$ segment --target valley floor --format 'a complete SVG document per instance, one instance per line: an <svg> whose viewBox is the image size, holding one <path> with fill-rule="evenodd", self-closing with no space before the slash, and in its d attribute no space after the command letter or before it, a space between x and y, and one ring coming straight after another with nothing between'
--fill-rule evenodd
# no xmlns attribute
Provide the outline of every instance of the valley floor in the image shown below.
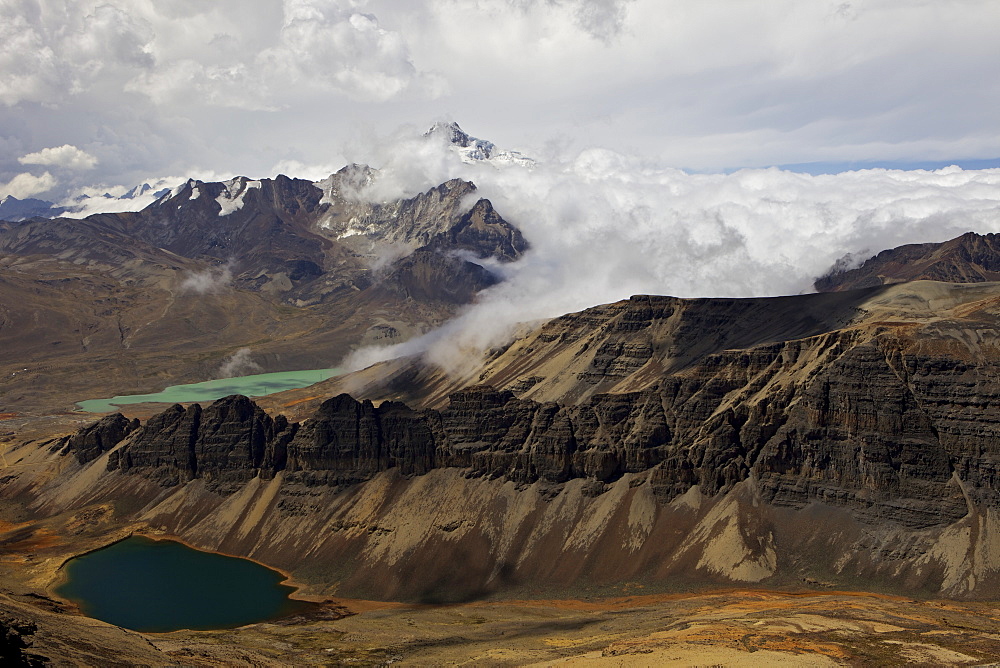
<svg viewBox="0 0 1000 668"><path fill-rule="evenodd" d="M95 665L78 652L85 647L91 660L105 649L109 666L118 658L129 664L205 666L408 665L487 665L654 666L989 665L1000 660L1000 617L994 604L924 601L858 592L783 592L735 589L691 594L635 595L609 599L577 600L494 601L442 606L420 606L345 600L310 615L224 631L136 634L68 613L56 614L41 608L52 605L41 598L3 596L0 605L4 617L31 618L37 626L30 651L53 658L57 665Z"/></svg>
<svg viewBox="0 0 1000 668"><path fill-rule="evenodd" d="M368 610L343 619L290 626L260 624L221 634L178 634L153 640L160 650L190 652L192 658L204 651L207 659L232 642L281 662L293 657L292 663L394 664L405 665L658 665L662 666L725 665L775 666L904 664L971 665L1000 661L1000 620L993 606L932 602L848 592L790 594L762 591L733 590L701 594L636 596L590 601L510 601L427 607L390 607Z"/></svg>
<svg viewBox="0 0 1000 668"><path fill-rule="evenodd" d="M637 581L598 590L507 592L507 596L567 596L561 600L486 600L450 605L425 605L334 599L306 615L224 631L145 634L125 630L79 615L73 607L48 596L62 564L71 556L105 545L134 531L157 534L145 522L116 522L113 504L96 505L40 520L26 516L16 502L0 506L0 632L13 627L29 646L23 651L50 659L54 665L308 666L313 665L524 665L619 666L1000 665L1000 607L996 603L921 599L867 592L837 591L818 582L802 582L810 591L795 591L791 582L784 590L736 588L656 593ZM54 428L50 420L6 420L21 435L42 438ZM12 454L5 473L14 474L34 465ZM59 426L67 430L80 416L62 416ZM38 476L59 475L46 467Z"/></svg>

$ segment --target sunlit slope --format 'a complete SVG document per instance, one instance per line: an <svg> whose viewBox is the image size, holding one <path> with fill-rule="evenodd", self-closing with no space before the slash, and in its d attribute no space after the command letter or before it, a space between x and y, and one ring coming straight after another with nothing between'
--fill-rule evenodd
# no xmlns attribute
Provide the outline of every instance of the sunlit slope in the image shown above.
<svg viewBox="0 0 1000 668"><path fill-rule="evenodd" d="M957 356L991 355L994 329L1000 324L994 302L1000 295L1000 283L960 284L919 281L897 285L849 291L768 298L734 299L684 299L662 296L643 295L522 327L521 334L505 348L485 352L478 365L466 363L445 369L417 358L392 360L275 400L289 402L342 391L374 399L400 399L416 405L445 406L449 393L467 385L482 384L513 391L519 398L575 404L599 393L636 392L655 385L668 376L689 374L700 364L713 364L713 356L729 351L751 350L758 346L800 340L800 347L823 349L826 333L843 332L858 341L892 332L910 345L948 348Z"/></svg>
<svg viewBox="0 0 1000 668"><path fill-rule="evenodd" d="M481 371L484 382L508 374L498 388L479 385L452 392L438 409L415 410L393 402L377 406L327 392L359 376L297 391L320 399L269 398L269 407L284 401L294 421L268 415L246 400L230 398L204 408L170 409L127 436L105 440L83 433L67 447L26 445L12 455L59 476L27 469L6 487L42 516L109 502L133 509L119 520L146 522L210 548L246 555L295 571L319 591L391 598L461 598L542 586L561 590L633 579L660 587L665 583L750 582L778 585L807 579L956 597L988 598L1000 582L1000 495L995 472L1000 469L1000 422L989 408L1000 402L999 286L920 282L869 291L755 300L680 300L644 296L549 321L495 356ZM405 361L370 369L394 371L378 391L398 389L431 399L455 378ZM612 343L629 352L595 366ZM579 363L574 376L563 367Z"/></svg>

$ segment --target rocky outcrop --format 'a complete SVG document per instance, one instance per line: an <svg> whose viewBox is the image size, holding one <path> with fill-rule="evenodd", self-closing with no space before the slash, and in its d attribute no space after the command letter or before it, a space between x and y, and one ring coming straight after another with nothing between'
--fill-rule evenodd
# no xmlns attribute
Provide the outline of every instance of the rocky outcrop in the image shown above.
<svg viewBox="0 0 1000 668"><path fill-rule="evenodd" d="M290 479L313 484L343 485L369 479L379 472L396 467L405 475L423 474L435 467L436 442L431 429L432 415L418 413L402 404L387 402L376 408L369 401L359 402L347 395L340 395L324 402L314 416L304 424L288 444L286 469Z"/></svg>
<svg viewBox="0 0 1000 668"><path fill-rule="evenodd" d="M508 223L496 212L489 200L480 198L451 228L431 240L430 247L453 248L470 251L478 258L495 258L506 263L518 259L529 247L519 230Z"/></svg>
<svg viewBox="0 0 1000 668"><path fill-rule="evenodd" d="M95 423L83 428L67 439L67 447L73 451L78 461L82 464L88 463L112 448L140 425L137 419L129 420L119 413L106 416Z"/></svg>
<svg viewBox="0 0 1000 668"><path fill-rule="evenodd" d="M872 524L888 522L913 530L952 523L970 512L970 507L999 508L1000 424L981 409L1000 399L1000 367L992 363L969 364L946 357L913 353L912 343L893 335L867 336L849 330L710 355L685 373L665 377L656 385L637 392L602 394L572 405L518 398L512 392L481 385L453 393L446 409L416 411L400 403L359 401L345 394L329 399L302 425L267 415L244 396L227 397L206 408L176 406L150 420L110 456L109 468L142 473L167 486L200 477L220 492L255 477L270 478L284 470L287 480L313 485L346 486L393 468L403 475L422 475L435 468L460 467L473 476L558 485L579 477L593 482L595 493L627 474L647 473L659 502L667 504L694 486L712 497L752 479L766 502L801 509L814 502L847 508L861 521ZM83 445L88 441L80 435L70 441Z"/></svg>
<svg viewBox="0 0 1000 668"><path fill-rule="evenodd" d="M166 486L177 485L197 477L203 478L215 489L231 489L232 485L283 468L285 443L291 438L297 425L289 425L282 415L274 420L245 396L235 395L218 400L203 410L199 404L194 404L186 409L178 404L153 417L121 448L110 454L108 470L140 471Z"/></svg>
<svg viewBox="0 0 1000 668"><path fill-rule="evenodd" d="M0 664L13 667L41 667L49 664L45 658L29 651L32 645L32 638L38 630L37 625L30 621L14 618L0 618Z"/></svg>
<svg viewBox="0 0 1000 668"><path fill-rule="evenodd" d="M186 409L178 403L165 411L151 418L135 435L128 446L111 452L108 462L108 470L120 469L124 471L142 470L165 486L174 486L193 478L198 472L194 444L197 439L202 410L200 404L194 404Z"/></svg>
<svg viewBox="0 0 1000 668"><path fill-rule="evenodd" d="M386 276L377 283L376 290L387 292L418 301L435 301L453 304L469 304L478 292L499 282L499 278L482 266L430 248L421 248L395 263Z"/></svg>

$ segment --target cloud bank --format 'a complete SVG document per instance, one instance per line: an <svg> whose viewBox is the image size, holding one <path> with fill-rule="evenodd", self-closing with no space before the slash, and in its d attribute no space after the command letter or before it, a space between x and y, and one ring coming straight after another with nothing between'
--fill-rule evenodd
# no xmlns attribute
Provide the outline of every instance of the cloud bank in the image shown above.
<svg viewBox="0 0 1000 668"><path fill-rule="evenodd" d="M395 348L361 350L348 364L355 368L382 359L426 349L431 360L448 365L475 358L479 351L505 342L516 323L550 317L639 294L664 294L683 297L742 297L793 294L812 291L812 281L850 253L862 261L881 250L907 243L943 241L968 231L1000 232L1000 169L964 170L954 167L935 171L875 169L816 176L772 168L740 170L730 174L692 174L607 150L588 149L567 160L540 162L530 169L466 164L435 154L438 145L426 141L422 151L386 148L383 154L390 157L369 192L376 199L418 191L447 177L470 177L506 219L519 226L533 247L522 260L506 268L507 280L483 292L479 301L442 330ZM402 145L421 143L413 136Z"/></svg>

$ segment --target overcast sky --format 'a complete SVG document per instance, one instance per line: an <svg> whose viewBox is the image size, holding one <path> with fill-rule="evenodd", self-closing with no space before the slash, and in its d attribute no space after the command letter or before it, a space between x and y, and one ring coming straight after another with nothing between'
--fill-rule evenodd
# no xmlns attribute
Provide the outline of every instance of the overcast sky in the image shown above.
<svg viewBox="0 0 1000 668"><path fill-rule="evenodd" d="M662 166L705 172L808 162L826 165L957 163L968 165L999 164L1000 2L985 0L259 0L96 0L0 0L0 190L55 199L82 185L129 186L154 177L266 177L281 172L314 176L350 161L374 163L380 147L401 131L420 132L436 120L456 120L471 134L543 159L570 160L587 148L604 148Z"/></svg>
<svg viewBox="0 0 1000 668"><path fill-rule="evenodd" d="M801 293L838 260L854 263L902 243L942 241L967 231L1000 233L1000 3L996 0L254 0L0 0L0 193L62 201L80 192L120 194L141 182L172 186L190 177L209 180L282 174L318 179L353 161L378 167L381 175L366 197L381 199L414 194L454 176L471 179L533 246L522 260L502 268L507 279L480 295L479 301L442 329L393 350L359 350L355 365L422 348L447 365L476 358L475 351L504 341L517 321L548 317L640 293L734 297ZM457 120L468 133L535 158L534 166L462 163L444 143L420 138L432 122Z"/></svg>

